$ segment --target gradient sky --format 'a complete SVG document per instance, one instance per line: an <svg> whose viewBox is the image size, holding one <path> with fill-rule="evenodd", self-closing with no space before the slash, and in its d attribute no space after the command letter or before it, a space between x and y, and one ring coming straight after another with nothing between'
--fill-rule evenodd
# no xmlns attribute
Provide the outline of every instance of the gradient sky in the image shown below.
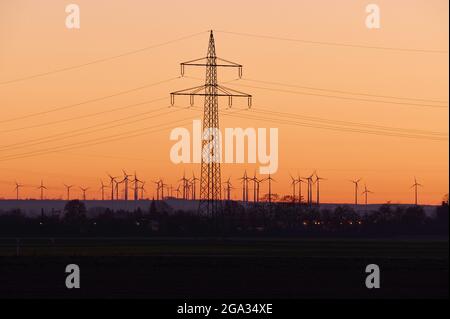
<svg viewBox="0 0 450 319"><path fill-rule="evenodd" d="M131 138L38 156L5 160L10 156L110 136L157 125L180 126L172 122L191 117L200 118L200 113L193 110L173 109L159 111L167 114L134 123L36 145L17 144L35 139L93 126L169 106L169 92L201 84L202 80L190 78L178 79L135 92L34 117L28 115L177 77L180 62L205 56L209 29L215 30L217 56L244 64L244 78L325 89L418 99L446 101L443 108L338 99L255 88L262 87L318 94L346 96L341 94L243 81L230 82L229 86L252 94L254 107L330 120L362 123L408 129L448 133L448 0L344 1L321 0L309 1L200 1L78 0L70 1L48 0L1 0L0 5L0 145L0 198L14 198L14 180L28 186L22 190L23 197L38 197L37 186L42 178L49 188L46 197L63 197L63 182L91 188L87 198L97 197L101 177L106 183L106 172L117 175L124 169L148 181L161 177L169 184L176 186L184 170L190 175L193 169L199 176L199 165L175 165L169 161L169 150L173 143L169 139L169 129ZM273 190L280 194L291 194L289 173L308 175L314 170L327 179L321 185L321 197L323 202L349 202L353 200L353 187L348 179L361 178L373 192L370 202L409 203L413 201L412 183L415 175L424 186L420 193L421 203L437 204L448 191L448 142L325 130L317 127L296 126L221 116L221 127L279 127L279 168ZM3 82L85 63L162 43L199 32L203 33L184 40L83 67L11 83ZM218 31L227 31L315 41L387 47L446 51L441 53L348 47L242 36ZM81 8L81 29L72 31L65 27L65 5L76 2ZM381 29L370 30L365 27L365 5L376 2L381 8ZM47 125L42 125L157 98L165 100L90 117ZM222 177L237 179L246 167L251 175L256 166L224 164ZM237 77L232 70L219 70L219 81L230 81ZM186 73L196 78L204 77L204 70L189 69ZM188 106L188 99L179 98L176 105ZM242 101L233 107L244 109L247 101ZM153 185L148 190L148 197L154 194ZM202 106L202 101L197 99L197 106ZM430 104L423 101L409 103ZM234 196L241 195L237 188ZM221 101L223 109L227 101Z"/></svg>

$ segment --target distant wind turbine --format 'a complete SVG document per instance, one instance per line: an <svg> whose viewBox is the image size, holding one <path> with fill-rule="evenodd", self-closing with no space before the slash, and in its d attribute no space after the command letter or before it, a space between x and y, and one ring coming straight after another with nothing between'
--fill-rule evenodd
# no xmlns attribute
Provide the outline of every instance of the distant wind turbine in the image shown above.
<svg viewBox="0 0 450 319"><path fill-rule="evenodd" d="M16 180L15 184L16 198L16 200L19 200L19 189L25 185L23 185L19 184Z"/></svg>
<svg viewBox="0 0 450 319"><path fill-rule="evenodd" d="M84 202L86 199L86 191L90 188L86 188L80 187L81 191L82 189L83 198Z"/></svg>
<svg viewBox="0 0 450 319"><path fill-rule="evenodd" d="M415 204L417 207L418 203L418 186L422 187L424 186L419 183L418 184L416 177L414 177L414 184L409 188L414 188L415 198Z"/></svg>
<svg viewBox="0 0 450 319"><path fill-rule="evenodd" d="M367 186L366 185L365 183L364 188L364 192L363 190L362 195L365 195L365 204L366 208L368 204L368 195L369 193L373 193L372 191L368 190Z"/></svg>
<svg viewBox="0 0 450 319"><path fill-rule="evenodd" d="M36 188L39 189L40 189L40 200L43 200L44 194L44 189L46 189L48 188L44 186L43 181L42 179L41 182L41 183L39 187Z"/></svg>
<svg viewBox="0 0 450 319"><path fill-rule="evenodd" d="M321 205L320 204L320 180L325 180L327 179L318 176L316 171L315 170L314 174L316 178L315 183L316 183L316 187L317 195L316 193L317 199L316 197L317 202L317 206Z"/></svg>
<svg viewBox="0 0 450 319"><path fill-rule="evenodd" d="M358 191L359 183L361 180L361 178L360 178L356 180L350 180L350 182L354 183L355 187L355 204L357 207L358 203Z"/></svg>
<svg viewBox="0 0 450 319"><path fill-rule="evenodd" d="M70 189L74 186L72 185L68 185L64 184L64 185L66 189L67 197L67 201L71 200L70 199Z"/></svg>

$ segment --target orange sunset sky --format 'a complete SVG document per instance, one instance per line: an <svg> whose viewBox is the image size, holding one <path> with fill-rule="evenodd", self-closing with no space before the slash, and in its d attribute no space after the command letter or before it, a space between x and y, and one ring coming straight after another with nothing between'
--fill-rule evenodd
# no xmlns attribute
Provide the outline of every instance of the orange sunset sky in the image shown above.
<svg viewBox="0 0 450 319"><path fill-rule="evenodd" d="M217 56L245 65L243 79L236 81L237 71L219 69L219 80L227 86L253 95L253 110L246 110L246 101L235 101L234 110L242 109L243 117L228 116L227 101L221 100L220 127L279 127L279 167L272 189L279 194L291 194L289 173L307 176L315 170L327 180L321 183L321 202L353 202L353 186L349 179L362 178L372 192L370 202L412 203L414 198L411 187L415 175L423 186L419 193L421 203L438 204L448 191L448 84L448 58L449 2L445 0L325 0L229 1L59 0L0 0L0 198L15 198L14 181L27 185L21 191L22 197L37 198L40 192L36 189L42 178L48 189L46 198L64 197L63 183L89 187L88 198L99 198L100 178L107 182L106 171L118 176L123 168L148 182L159 177L176 187L184 171L190 176L193 169L199 177L199 164L173 164L169 158L171 128L182 126L191 128L190 119L202 117L200 111L169 107L169 92L203 84L204 69L186 69L187 78L179 79L179 63L206 55L209 29L215 30ZM256 165L223 164L222 179L232 177L235 198L241 198L238 179L246 168L252 176ZM70 3L78 4L81 11L81 29L66 29L65 6ZM367 29L365 6L370 3L378 4L381 11L381 29ZM189 106L189 97L177 97L176 106ZM95 101L100 98L128 90L131 92ZM154 195L153 183L147 190L149 198ZM202 107L204 102L198 97L195 106ZM378 134L367 134L361 131L374 131ZM134 130L141 135L132 137ZM267 192L265 183L261 192ZM426 138L409 138L418 135Z"/></svg>

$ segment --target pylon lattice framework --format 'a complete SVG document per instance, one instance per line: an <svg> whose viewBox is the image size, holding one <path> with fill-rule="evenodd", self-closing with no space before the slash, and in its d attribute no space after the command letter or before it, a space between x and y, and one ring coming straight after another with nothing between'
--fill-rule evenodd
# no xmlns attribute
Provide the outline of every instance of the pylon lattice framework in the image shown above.
<svg viewBox="0 0 450 319"><path fill-rule="evenodd" d="M251 108L251 95L219 85L217 81L217 67L234 67L238 68L239 77L242 77L242 65L216 57L214 36L212 30L210 33L208 51L206 57L181 63L181 75L184 76L185 66L202 66L206 67L206 76L205 85L195 87L174 92L171 93L171 104L174 104L175 95L189 95L191 107L194 103L194 96L204 96L203 131L209 130L210 140L202 139L201 175L200 184L200 191L199 214L216 217L221 210L221 180L220 151L221 145L211 135L219 130L219 121L218 98L221 96L228 97L228 103L231 108L233 97L244 97L248 99L248 107Z"/></svg>

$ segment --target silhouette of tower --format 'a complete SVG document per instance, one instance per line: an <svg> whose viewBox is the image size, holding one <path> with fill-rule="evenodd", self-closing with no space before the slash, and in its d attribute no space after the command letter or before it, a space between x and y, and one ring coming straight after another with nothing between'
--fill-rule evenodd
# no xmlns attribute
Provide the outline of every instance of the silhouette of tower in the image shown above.
<svg viewBox="0 0 450 319"><path fill-rule="evenodd" d="M46 191L47 187L44 186L43 180L41 180L41 183L39 187L36 188L39 189L40 189L40 200L43 200L44 196L44 188Z"/></svg>
<svg viewBox="0 0 450 319"><path fill-rule="evenodd" d="M171 93L171 103L174 104L174 95L190 95L190 104L194 105L194 96L204 96L203 130L201 162L200 193L199 214L216 217L221 210L221 188L220 145L218 140L219 124L219 117L218 100L219 96L223 96L228 97L228 103L231 108L233 97L244 97L248 98L248 106L251 107L251 95L218 85L217 76L217 67L237 67L240 78L242 75L242 65L222 59L216 56L215 43L213 32L211 29L207 54L207 57L181 63L181 74L183 77L185 66L199 66L206 67L206 76L205 85L178 91Z"/></svg>
<svg viewBox="0 0 450 319"><path fill-rule="evenodd" d="M423 187L421 186L424 186L417 182L417 181L416 177L414 177L414 184L410 187L413 188L414 188L415 202L416 207L418 204L418 186Z"/></svg>
<svg viewBox="0 0 450 319"><path fill-rule="evenodd" d="M15 184L16 198L16 200L19 200L19 192L20 188L24 186L24 185L19 184L16 180Z"/></svg>
<svg viewBox="0 0 450 319"><path fill-rule="evenodd" d="M355 206L359 205L358 204L358 193L359 183L361 180L361 178L360 178L356 180L350 180L350 182L352 182L355 186Z"/></svg>
<svg viewBox="0 0 450 319"><path fill-rule="evenodd" d="M64 184L65 188L66 188L67 196L67 201L71 200L70 199L70 189L74 186L72 185L68 185Z"/></svg>

